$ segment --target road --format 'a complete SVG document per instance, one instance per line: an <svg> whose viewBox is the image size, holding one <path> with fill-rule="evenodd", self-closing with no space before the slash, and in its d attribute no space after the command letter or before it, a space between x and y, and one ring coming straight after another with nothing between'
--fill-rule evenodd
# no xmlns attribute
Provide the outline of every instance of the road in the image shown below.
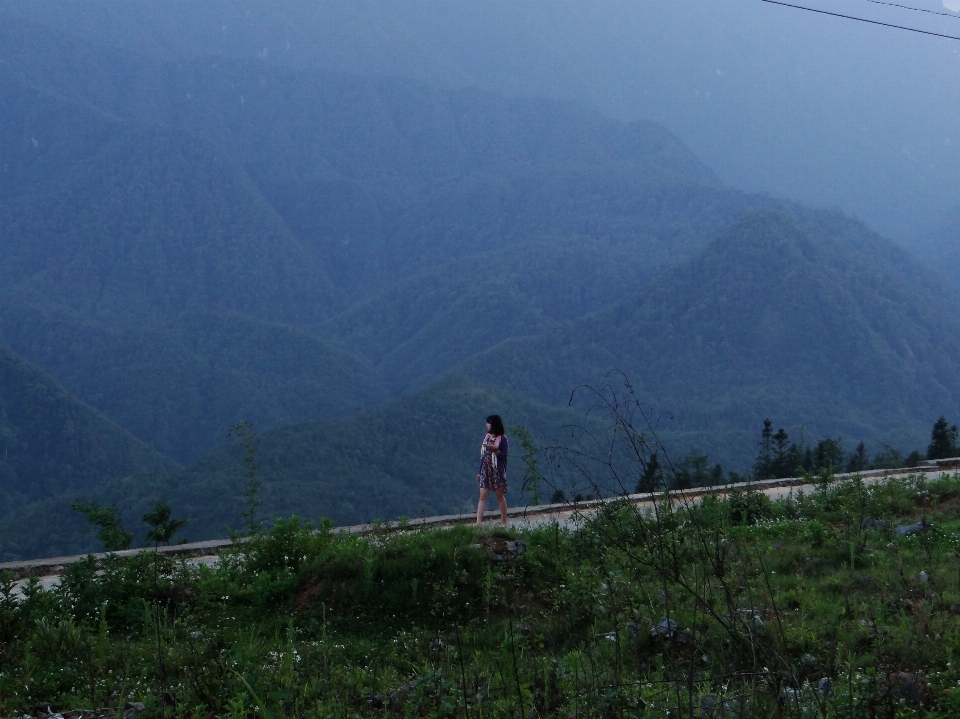
<svg viewBox="0 0 960 719"><path fill-rule="evenodd" d="M565 503L511 509L508 514L508 526L520 529L556 523L563 527L574 528L610 499L581 502L574 504ZM802 490L806 493L816 490L817 485L805 482L801 477L708 487L700 487L682 492L672 492L675 501L695 503L708 494L723 496L737 489L760 491L774 500ZM18 562L0 563L0 571L12 571L17 579L14 592L18 597L31 576L36 576L44 590L57 586L63 568L89 555L81 555ZM859 476L866 485L894 477L905 477L922 473L931 479L953 474L960 468L960 457L928 463L919 467L890 470L876 470L853 474L837 474L833 481L841 481ZM161 553L186 556L189 563L213 565L217 560L219 551L233 545L229 539L203 542L160 548ZM422 518L406 523L410 528L425 527L446 527L474 522L473 515L459 514ZM364 535L375 531L373 524L337 527L335 531ZM622 498L642 509L653 502L651 494L633 494ZM485 516L484 527L493 528L499 524L499 512L489 511ZM153 549L148 548L118 552L119 555L130 555ZM398 522L387 523L387 528L398 529Z"/></svg>

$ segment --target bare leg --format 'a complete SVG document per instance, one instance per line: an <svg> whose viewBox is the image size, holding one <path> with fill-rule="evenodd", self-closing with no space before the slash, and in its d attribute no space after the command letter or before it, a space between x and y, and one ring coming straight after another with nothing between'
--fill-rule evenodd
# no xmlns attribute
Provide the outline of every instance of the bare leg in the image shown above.
<svg viewBox="0 0 960 719"><path fill-rule="evenodd" d="M476 523L478 526L482 524L483 520L483 516L486 510L489 492L489 490L485 488L480 488L480 495L477 510Z"/></svg>
<svg viewBox="0 0 960 719"><path fill-rule="evenodd" d="M501 526L507 526L507 503L504 494L502 490L495 490L496 497L498 502L501 518Z"/></svg>

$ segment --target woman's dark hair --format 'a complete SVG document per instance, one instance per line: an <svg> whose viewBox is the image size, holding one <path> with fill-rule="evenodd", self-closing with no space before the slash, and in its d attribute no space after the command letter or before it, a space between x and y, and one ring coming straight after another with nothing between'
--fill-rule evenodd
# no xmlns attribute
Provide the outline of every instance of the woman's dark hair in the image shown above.
<svg viewBox="0 0 960 719"><path fill-rule="evenodd" d="M490 433L494 435L501 436L505 434L503 422L500 416L495 414L487 417L486 422L491 425Z"/></svg>

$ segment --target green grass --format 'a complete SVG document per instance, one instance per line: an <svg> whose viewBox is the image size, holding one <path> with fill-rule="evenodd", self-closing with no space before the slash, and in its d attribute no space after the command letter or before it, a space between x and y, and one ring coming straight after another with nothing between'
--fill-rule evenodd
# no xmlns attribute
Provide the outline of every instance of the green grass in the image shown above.
<svg viewBox="0 0 960 719"><path fill-rule="evenodd" d="M955 716L960 707L960 518L960 476L928 483L919 477L870 485L824 480L816 491L774 502L750 494L683 507L662 502L646 516L616 502L573 532L554 526L498 535L525 540L527 551L514 561L494 562L482 548L491 538L463 525L448 530L379 532L367 537L334 534L327 525L313 532L295 520L283 521L206 568L148 553L129 559L88 560L72 567L51 592L30 585L23 600L13 598L9 577L0 595L0 716L34 711L43 703L60 710L113 706L141 700L153 716L369 717L691 716L714 700L751 716ZM893 528L925 517L931 527L918 535L900 537ZM905 673L919 674L916 702L904 694ZM832 684L828 693L817 690L825 678Z"/></svg>

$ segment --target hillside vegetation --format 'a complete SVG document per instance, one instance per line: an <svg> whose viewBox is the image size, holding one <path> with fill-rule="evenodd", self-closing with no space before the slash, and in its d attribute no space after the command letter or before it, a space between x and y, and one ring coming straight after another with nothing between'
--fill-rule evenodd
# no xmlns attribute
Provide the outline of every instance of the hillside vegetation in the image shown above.
<svg viewBox="0 0 960 719"><path fill-rule="evenodd" d="M0 345L0 521L7 521L21 533L40 534L36 525L23 524L18 513L26 503L66 493L94 492L110 480L137 473L173 471L175 465L157 452L70 395L45 372Z"/></svg>
<svg viewBox="0 0 960 719"><path fill-rule="evenodd" d="M562 440L564 425L582 424L583 420L576 412L549 407L509 392L477 385L462 378L451 377L414 393L342 420L302 422L259 434L256 440L257 479L261 481L259 518L269 523L292 514L318 524L326 518L341 526L385 519L476 512L476 477L485 418L494 406L510 423L528 426L542 447ZM77 499L115 505L124 521L132 528L156 502L168 501L178 515L190 520L183 534L193 541L221 538L242 525L247 468L244 448L236 443L219 448L185 469L126 478L24 507L15 518L0 522L0 543L8 559L36 557L67 552L97 551L102 547L69 505ZM524 490L523 448L517 437L511 437L509 501L515 506L531 500ZM23 530L43 516L52 526L42 533ZM542 502L552 490L544 484L541 488ZM135 541L140 546L144 537L137 535Z"/></svg>
<svg viewBox="0 0 960 719"><path fill-rule="evenodd" d="M602 282L566 307L575 314L607 305L661 267L690 254L739 211L735 193L720 190L711 173L667 131L651 123L617 123L571 105L540 100L506 99L475 90L451 91L404 79L373 79L215 60L168 63L137 54L94 46L13 17L0 24L0 94L9 110L0 121L6 170L0 180L0 220L6 237L1 252L3 337L17 352L50 370L74 393L161 450L187 462L219 443L228 424L245 417L264 427L313 418L333 419L382 400L380 386L395 393L414 383L432 382L473 350L450 330L477 320L472 296L448 316L434 316L438 304L409 297L452 265L456 291L470 282L470 270L495 248L510 253L517 282L540 273L554 246L579 246L580 253L618 257L620 283ZM390 311L393 305L414 325L434 326L406 355L392 360L399 327L362 329L370 312ZM240 338L229 327L246 320L292 325L322 338L303 356L304 336L276 328L269 347ZM551 306L553 298L533 287L507 310L531 300L532 312L513 321L517 331L530 332L539 322L536 306ZM549 270L561 286L575 270L570 258ZM308 378L329 391L318 399ZM214 400L196 401L202 387ZM414 355L437 357L424 366Z"/></svg>
<svg viewBox="0 0 960 719"><path fill-rule="evenodd" d="M951 412L960 402L956 297L906 253L843 215L794 209L749 211L732 223L700 256L667 273L615 307L600 311L538 337L509 339L464 364L465 371L485 382L497 381L549 403L563 400L566 389L582 381L597 383L612 366L624 371L645 403L675 415L684 428L721 430L755 426L758 416L789 417L816 436L841 435L887 441L895 446L921 444L923 418ZM741 455L750 455L750 447L740 447Z"/></svg>
<svg viewBox="0 0 960 719"><path fill-rule="evenodd" d="M153 447L186 464L224 440L228 427L243 416L258 426L273 426L313 418L336 417L380 402L389 397L374 366L339 346L290 325L267 322L239 314L183 313L175 323L137 329L111 326L60 307L14 299L6 304L0 314L0 339L14 346L31 348L31 359L43 365L75 394L96 407L137 436L149 438Z"/></svg>
<svg viewBox="0 0 960 719"><path fill-rule="evenodd" d="M481 532L463 527L430 531L378 531L367 537L332 533L328 523L315 532L291 519L225 553L210 567L145 552L128 560L110 557L73 564L53 591L29 583L21 599L13 598L11 577L0 579L0 711L13 716L45 705L60 712L141 702L149 716L343 715L364 717L557 716L639 717L712 716L953 716L960 706L954 657L959 645L955 507L960 478L894 480L868 487L857 481L832 483L826 475L817 491L776 501L752 492L690 506L663 501L646 515L614 501L574 531L553 525L519 532Z"/></svg>

